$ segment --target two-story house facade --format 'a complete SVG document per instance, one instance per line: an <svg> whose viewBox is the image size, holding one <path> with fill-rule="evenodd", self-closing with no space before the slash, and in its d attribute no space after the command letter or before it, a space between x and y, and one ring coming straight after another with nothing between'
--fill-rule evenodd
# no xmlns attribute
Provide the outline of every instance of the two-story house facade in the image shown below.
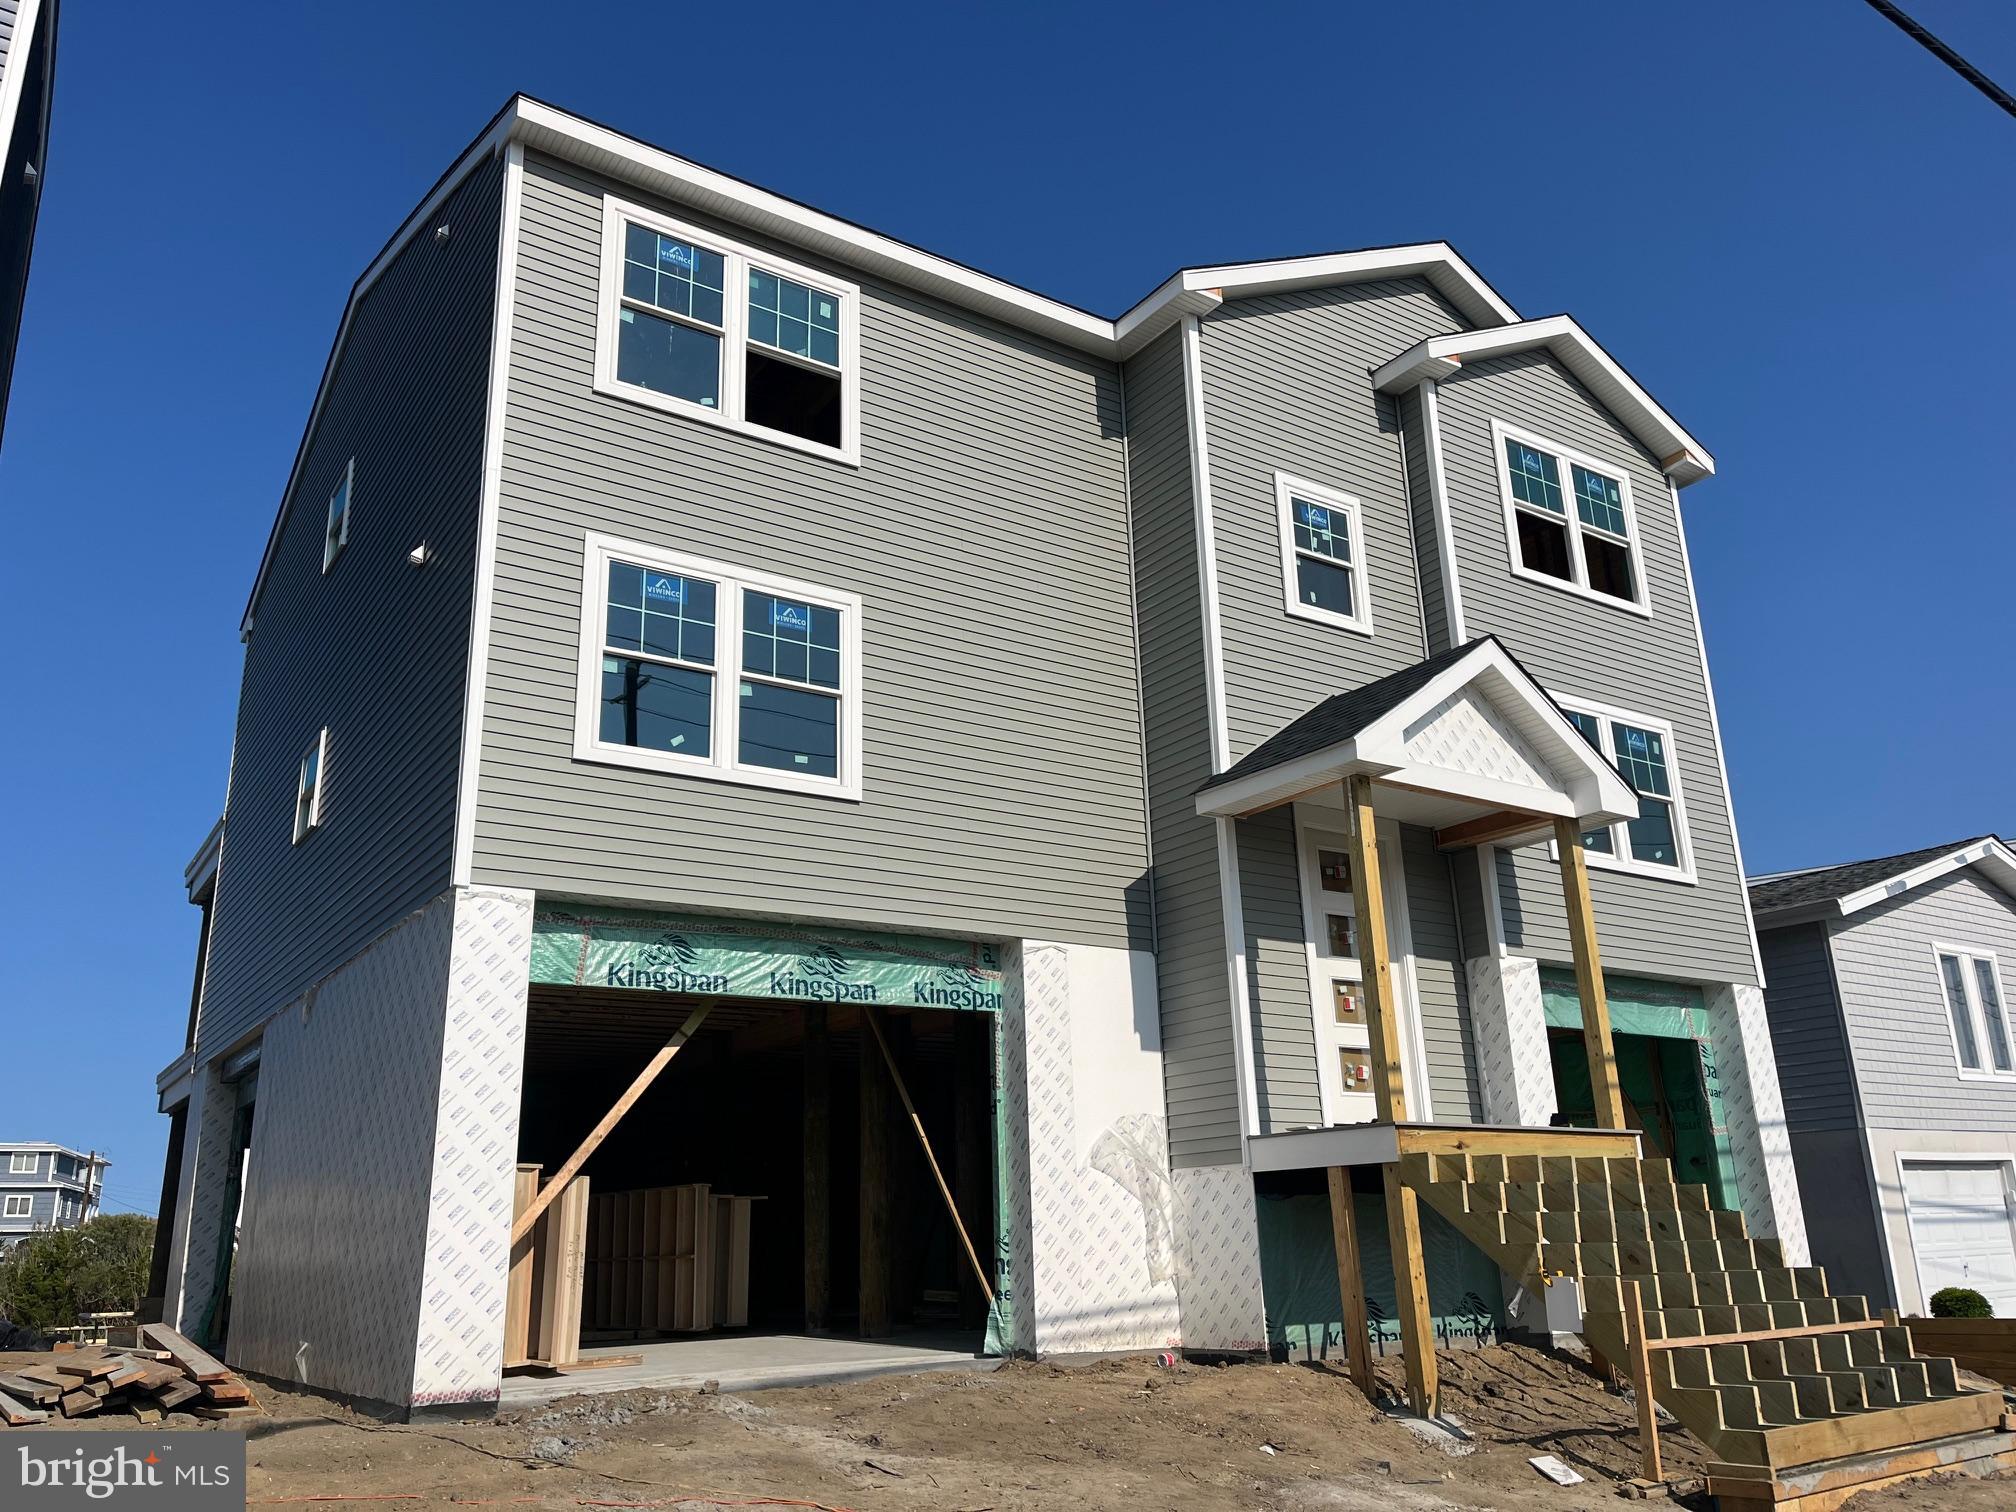
<svg viewBox="0 0 2016 1512"><path fill-rule="evenodd" d="M79 1151L47 1142L0 1143L0 1250L5 1250L29 1233L50 1229L79 1227L97 1214L104 1171L109 1162L95 1151Z"/></svg>
<svg viewBox="0 0 2016 1512"><path fill-rule="evenodd" d="M1997 836L1985 835L1903 854L1756 877L1749 887L1769 982L1766 998L1814 1260L1851 1287L1910 1314L1926 1314L1933 1293L1956 1285L1983 1293L1999 1318L2016 1314L2016 1034L2011 1025L2010 993L2016 990L2016 852Z"/></svg>
<svg viewBox="0 0 2016 1512"><path fill-rule="evenodd" d="M1180 272L1116 320L1098 318L520 97L443 178L353 289L245 615L245 671L224 824L201 857L206 921L194 1037L160 1082L179 1134L163 1310L244 1368L412 1408L497 1399L515 1164L553 1171L651 1053L704 1006L706 1021L587 1168L599 1191L695 1182L760 1194L751 1307L771 1319L875 1335L971 1285L926 1169L890 1143L881 1026L990 1279L988 1348L1261 1350L1298 1234L1281 1216L1363 1152L1383 1096L1382 1025L1417 1123L1542 1128L1603 1113L1582 1032L1592 910L1630 1127L1801 1263L1803 1242L1678 498L1713 459L1572 319L1527 320L1440 243ZM1387 923L1376 949L1358 936L1362 847L1376 836Z"/></svg>

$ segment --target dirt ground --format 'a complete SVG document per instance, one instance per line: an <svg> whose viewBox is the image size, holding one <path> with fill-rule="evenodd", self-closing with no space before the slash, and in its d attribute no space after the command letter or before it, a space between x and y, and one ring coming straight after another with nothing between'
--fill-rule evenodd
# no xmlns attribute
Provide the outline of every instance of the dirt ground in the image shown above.
<svg viewBox="0 0 2016 1512"><path fill-rule="evenodd" d="M1447 1507L1576 1512L1617 1505L1617 1481L1637 1473L1634 1412L1571 1359L1509 1345L1442 1356L1445 1409L1471 1433L1470 1444L1434 1445L1369 1403L1328 1365L1160 1367L1147 1357L1072 1366L1012 1362L999 1370L890 1376L845 1385L732 1395L639 1392L581 1396L481 1423L389 1425L314 1397L260 1389L271 1418L219 1426L247 1428L251 1504L518 1504L552 1508L782 1504L831 1509L1040 1509L1378 1509L1382 1512L1436 1512ZM2013 1504L2010 1482L1922 1482L1857 1500L1855 1512L1981 1512ZM1670 1475L1684 1477L1700 1466L1702 1449L1678 1429L1662 1436ZM1539 1453L1557 1454L1590 1479L1565 1489L1542 1479L1525 1461ZM77 1426L131 1430L132 1422L100 1417ZM1385 1361L1381 1380L1398 1385L1397 1361Z"/></svg>

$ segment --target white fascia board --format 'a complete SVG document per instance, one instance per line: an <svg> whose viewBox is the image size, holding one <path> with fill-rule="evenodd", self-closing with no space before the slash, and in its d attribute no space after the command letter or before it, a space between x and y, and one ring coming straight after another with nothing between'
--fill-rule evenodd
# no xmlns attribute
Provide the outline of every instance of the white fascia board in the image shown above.
<svg viewBox="0 0 2016 1512"><path fill-rule="evenodd" d="M224 817L220 815L185 868L184 874L185 888L191 902L197 902L215 878L218 867L224 823Z"/></svg>
<svg viewBox="0 0 2016 1512"><path fill-rule="evenodd" d="M1894 877L1834 900L1840 916L1848 916L1946 876L1966 866L1975 866L2004 891L2016 893L2016 854L2000 841L1992 838L1972 843Z"/></svg>
<svg viewBox="0 0 2016 1512"><path fill-rule="evenodd" d="M1659 459L1662 470L1681 488L1714 473L1715 461L1571 316L1559 315L1484 331L1456 333L1426 339L1388 361L1372 373L1375 389L1396 394L1426 379L1450 377L1461 364L1546 347Z"/></svg>

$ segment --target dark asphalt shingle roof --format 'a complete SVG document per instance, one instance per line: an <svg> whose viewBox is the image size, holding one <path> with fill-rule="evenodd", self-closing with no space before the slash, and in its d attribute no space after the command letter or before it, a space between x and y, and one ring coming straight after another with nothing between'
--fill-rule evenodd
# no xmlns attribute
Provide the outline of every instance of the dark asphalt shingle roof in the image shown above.
<svg viewBox="0 0 2016 1512"><path fill-rule="evenodd" d="M1840 898L1897 877L1921 865L1994 836L1983 835L1897 855L1847 863L1768 878L1750 884L1748 891L1753 910L1759 913Z"/></svg>

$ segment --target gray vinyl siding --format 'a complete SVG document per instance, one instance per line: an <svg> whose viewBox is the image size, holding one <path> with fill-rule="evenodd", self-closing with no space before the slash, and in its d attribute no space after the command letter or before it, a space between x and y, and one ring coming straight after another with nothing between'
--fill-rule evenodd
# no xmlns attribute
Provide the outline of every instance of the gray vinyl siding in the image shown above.
<svg viewBox="0 0 2016 1512"><path fill-rule="evenodd" d="M1481 1122L1483 1115L1457 910L1448 859L1435 848L1433 831L1418 825L1399 826L1415 983L1433 1116L1437 1122Z"/></svg>
<svg viewBox="0 0 2016 1512"><path fill-rule="evenodd" d="M1435 514L1423 410L1417 390L1400 395L1394 404L1400 429L1416 571L1418 580L1425 642L1431 655L1450 649L1448 603L1440 550L1441 532Z"/></svg>
<svg viewBox="0 0 2016 1512"><path fill-rule="evenodd" d="M845 921L868 926L1147 948L1152 925L1118 368L839 267L835 275L862 283L861 467L848 466L592 391L604 182L531 153L525 168L474 855L474 880L578 897ZM863 803L575 761L572 752L584 535L593 531L810 581L863 596Z"/></svg>
<svg viewBox="0 0 2016 1512"><path fill-rule="evenodd" d="M1836 997L1825 923L1814 922L1760 932L1759 941L1766 981L1765 1000L1788 1127L1794 1133L1849 1130L1857 1127L1852 1065L1844 1020Z"/></svg>
<svg viewBox="0 0 2016 1512"><path fill-rule="evenodd" d="M1934 950L1935 942L1997 957L2005 1013L2016 1013L2016 900L1967 868L1831 924L1831 938L1838 990L1843 1001L1865 1119L1873 1128L2016 1132L2016 1080L1961 1079Z"/></svg>
<svg viewBox="0 0 2016 1512"><path fill-rule="evenodd" d="M57 1192L43 1187L26 1193L31 1199L31 1211L27 1214L0 1218L0 1233L31 1230L40 1227L48 1227L54 1222L57 1206ZM24 1193L18 1188L11 1190L0 1186L0 1195L20 1196ZM0 1201L0 1214L4 1214L5 1203Z"/></svg>
<svg viewBox="0 0 2016 1512"><path fill-rule="evenodd" d="M1158 986L1171 1161L1181 1167L1237 1163L1241 1157L1238 1080L1214 821L1196 815L1193 795L1212 770L1206 663L1180 332L1173 330L1130 359L1125 370L1129 444L1129 473L1136 568L1156 919Z"/></svg>
<svg viewBox="0 0 2016 1512"><path fill-rule="evenodd" d="M1474 848L1451 853L1449 858L1453 877L1455 903L1459 922L1462 953L1465 960L1480 958L1492 954L1484 880L1482 853Z"/></svg>
<svg viewBox="0 0 2016 1512"><path fill-rule="evenodd" d="M1304 917L1292 805L1237 822L1241 894L1245 923L1245 951L1259 1125L1263 1134L1323 1124Z"/></svg>
<svg viewBox="0 0 2016 1512"><path fill-rule="evenodd" d="M1728 801L1721 779L1684 560L1680 520L1656 460L1545 351L1481 361L1438 385L1442 448L1467 635L1496 634L1550 692L1571 700L1579 696L1671 723L1697 881L1696 886L1592 868L1592 894L1606 968L1691 981L1757 983ZM1492 433L1494 417L1620 467L1630 478L1638 537L1636 562L1650 589L1650 620L1512 574ZM1509 947L1516 952L1564 962L1570 954L1557 870L1543 845L1500 854L1501 903Z"/></svg>
<svg viewBox="0 0 2016 1512"><path fill-rule="evenodd" d="M1868 1143L1860 1130L1793 1130L1790 1143L1812 1263L1826 1269L1833 1295L1864 1295L1875 1307L1895 1304L1884 1262L1887 1245L1874 1203ZM1781 1046L1781 1078L1783 1073L1782 1044L1774 1033L1774 1045Z"/></svg>
<svg viewBox="0 0 2016 1512"><path fill-rule="evenodd" d="M227 814L198 1029L199 1055L219 1053L450 883L468 651L502 172L493 162L478 168L433 219L453 229L446 244L425 231L397 256L359 303L289 501L245 654ZM320 827L298 846L291 840L299 761L324 725L330 730ZM348 543L328 574L321 571L327 499L351 458L356 458ZM406 557L423 540L435 556L417 572Z"/></svg>
<svg viewBox="0 0 2016 1512"><path fill-rule="evenodd" d="M1424 280L1410 278L1229 301L1203 321L1201 347L1231 757L1235 760L1324 698L1409 666L1428 654L1422 623L1408 492L1394 401L1373 391L1367 371L1424 337L1461 328L1462 322ZM1278 470L1359 498L1374 631L1371 637L1287 614L1275 474Z"/></svg>

